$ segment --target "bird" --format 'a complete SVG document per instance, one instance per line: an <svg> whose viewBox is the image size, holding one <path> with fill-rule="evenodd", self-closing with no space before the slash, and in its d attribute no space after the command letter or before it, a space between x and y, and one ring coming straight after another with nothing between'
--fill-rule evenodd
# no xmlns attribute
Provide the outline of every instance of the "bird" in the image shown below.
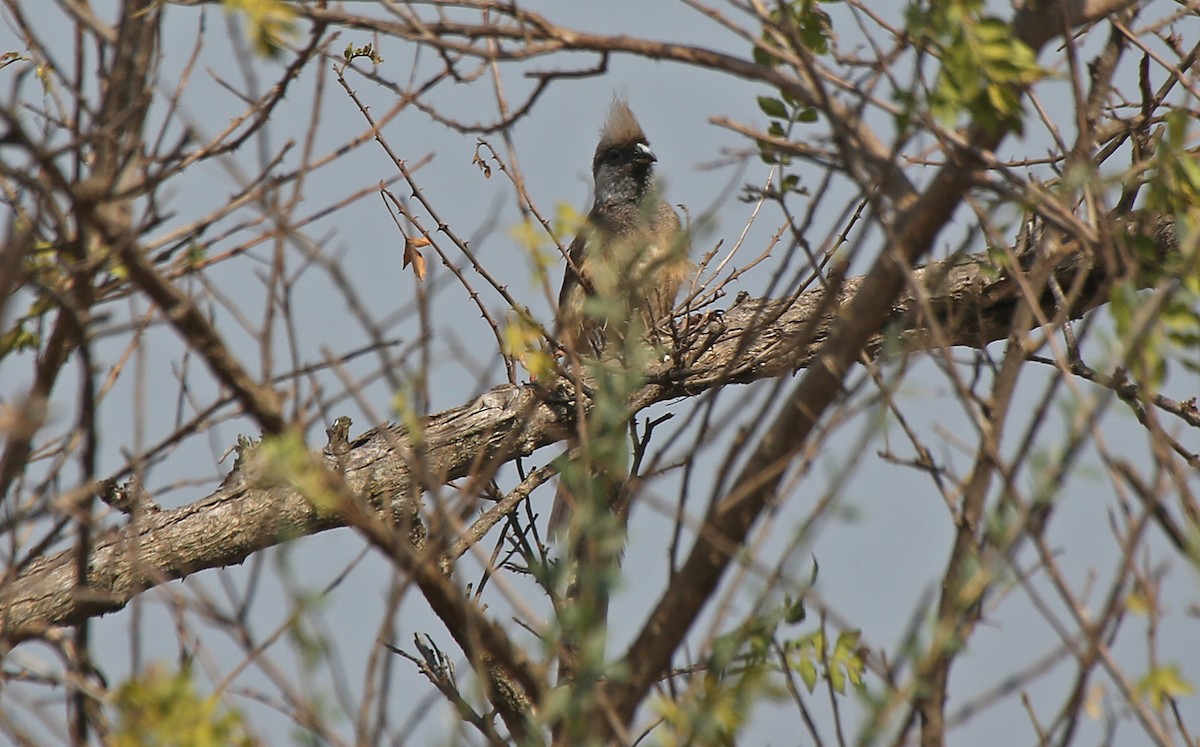
<svg viewBox="0 0 1200 747"><path fill-rule="evenodd" d="M556 329L559 340L570 353L601 355L606 344L651 329L671 316L678 290L695 268L689 258L689 242L676 212L663 198L652 169L657 160L645 134L625 99L615 98L610 108L592 162L594 189L593 204L578 235L567 250L568 260L559 296ZM587 304L588 299L599 299L599 303Z"/></svg>
<svg viewBox="0 0 1200 747"><path fill-rule="evenodd" d="M571 359L585 357L624 360L629 344L639 345L646 334L672 315L679 289L696 268L689 258L690 242L675 210L666 202L654 177L655 157L647 137L625 99L617 96L612 102L592 159L593 203L577 236L569 247L556 318L556 335ZM574 500L560 480L549 522L549 533L553 537L561 533ZM613 490L612 509L619 502Z"/></svg>

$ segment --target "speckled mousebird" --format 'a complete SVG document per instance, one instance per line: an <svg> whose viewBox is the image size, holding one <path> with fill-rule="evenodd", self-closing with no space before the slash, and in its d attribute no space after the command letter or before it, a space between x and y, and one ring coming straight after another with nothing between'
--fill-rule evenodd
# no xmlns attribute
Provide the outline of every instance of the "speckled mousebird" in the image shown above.
<svg viewBox="0 0 1200 747"><path fill-rule="evenodd" d="M653 177L653 167L657 160L646 136L624 99L614 99L593 157L594 201L584 226L569 248L569 258L559 296L556 333L570 354L608 357L608 349L631 333L640 335L671 316L679 289L695 268L688 256L690 244L674 209L664 200ZM562 531L572 500L560 482L548 524L552 536ZM585 302L592 296L607 301L585 309Z"/></svg>
<svg viewBox="0 0 1200 747"><path fill-rule="evenodd" d="M593 157L594 201L582 230L572 243L558 301L557 332L567 349L582 354L600 354L607 334L627 332L631 325L622 323L619 330L613 330L614 316L624 316L626 322L635 321L639 312L647 330L670 316L679 289L694 267L688 257L689 245L676 212L663 198L653 177L654 156L647 138L626 102L619 98L613 102ZM600 306L600 312L585 313L584 302L591 295L619 302Z"/></svg>

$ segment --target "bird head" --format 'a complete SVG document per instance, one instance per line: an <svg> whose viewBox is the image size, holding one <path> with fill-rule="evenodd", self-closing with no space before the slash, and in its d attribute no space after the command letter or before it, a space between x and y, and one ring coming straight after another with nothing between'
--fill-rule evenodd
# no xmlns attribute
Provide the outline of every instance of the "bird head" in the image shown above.
<svg viewBox="0 0 1200 747"><path fill-rule="evenodd" d="M595 185L595 200L597 205L640 204L652 184L652 165L656 160L644 133L626 102L620 98L613 102L596 149L593 161L593 174Z"/></svg>

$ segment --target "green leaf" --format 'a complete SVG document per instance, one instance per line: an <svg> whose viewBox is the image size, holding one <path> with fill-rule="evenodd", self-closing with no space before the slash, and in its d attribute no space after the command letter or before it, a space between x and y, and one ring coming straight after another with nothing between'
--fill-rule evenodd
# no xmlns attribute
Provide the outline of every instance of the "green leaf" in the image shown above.
<svg viewBox="0 0 1200 747"><path fill-rule="evenodd" d="M194 269L199 267L206 257L206 251L204 247L197 243L191 242L186 251L184 261L188 267Z"/></svg>
<svg viewBox="0 0 1200 747"><path fill-rule="evenodd" d="M856 687L861 687L863 683L863 676L865 669L865 662L860 651L861 631L857 630L850 630L840 633L831 655L829 664L831 680L839 692L843 692L844 685L847 680Z"/></svg>
<svg viewBox="0 0 1200 747"><path fill-rule="evenodd" d="M1018 133L1022 130L1024 110L1020 90L1047 75L1038 65L1033 50L1016 38L1009 23L995 17L981 16L983 4L968 0L936 3L926 11L914 7L909 14L909 32L940 57L941 67L929 98L930 111L938 120L955 127L963 116L968 117L984 127L1008 129Z"/></svg>
<svg viewBox="0 0 1200 747"><path fill-rule="evenodd" d="M758 96L757 101L760 109L769 116L781 119L788 119L788 112L783 102L778 99L762 96Z"/></svg>
<svg viewBox="0 0 1200 747"><path fill-rule="evenodd" d="M520 313L510 312L502 337L504 354L520 363L529 373L534 380L547 380L554 368L554 357L547 348L539 326L524 309Z"/></svg>
<svg viewBox="0 0 1200 747"><path fill-rule="evenodd" d="M239 13L245 16L248 34L258 54L273 59L278 58L286 49L287 43L299 36L295 9L282 0L223 0L223 4L227 12Z"/></svg>
<svg viewBox="0 0 1200 747"><path fill-rule="evenodd" d="M812 659L804 658L797 662L796 669L810 694L814 691L818 676L818 671L815 663Z"/></svg>
<svg viewBox="0 0 1200 747"><path fill-rule="evenodd" d="M832 665L829 669L828 674L831 687L839 694L845 694L845 676L844 671L840 668Z"/></svg>
<svg viewBox="0 0 1200 747"><path fill-rule="evenodd" d="M40 336L27 330L23 320L0 336L0 360L12 353L28 350L36 350L41 341Z"/></svg>
<svg viewBox="0 0 1200 747"><path fill-rule="evenodd" d="M788 624L794 625L803 621L807 615L803 599L793 600L785 598L785 608L783 620Z"/></svg>
<svg viewBox="0 0 1200 747"><path fill-rule="evenodd" d="M1161 709L1166 700L1191 695L1194 691L1194 687L1181 676L1177 665L1172 664L1155 668L1146 674L1137 685L1137 691L1144 696L1155 710Z"/></svg>
<svg viewBox="0 0 1200 747"><path fill-rule="evenodd" d="M752 56L755 63L763 67L774 67L779 65L781 61L773 55L760 47L753 48Z"/></svg>

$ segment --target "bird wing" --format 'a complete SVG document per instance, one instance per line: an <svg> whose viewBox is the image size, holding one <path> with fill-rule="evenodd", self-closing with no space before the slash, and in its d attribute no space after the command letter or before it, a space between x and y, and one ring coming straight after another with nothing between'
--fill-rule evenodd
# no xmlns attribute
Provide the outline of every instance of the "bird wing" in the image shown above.
<svg viewBox="0 0 1200 747"><path fill-rule="evenodd" d="M587 240L585 228L579 232L569 247L567 253L568 261L564 269L564 276L559 295L558 302L560 309L570 300L569 298L574 289L582 286L580 275L585 257L585 252Z"/></svg>

